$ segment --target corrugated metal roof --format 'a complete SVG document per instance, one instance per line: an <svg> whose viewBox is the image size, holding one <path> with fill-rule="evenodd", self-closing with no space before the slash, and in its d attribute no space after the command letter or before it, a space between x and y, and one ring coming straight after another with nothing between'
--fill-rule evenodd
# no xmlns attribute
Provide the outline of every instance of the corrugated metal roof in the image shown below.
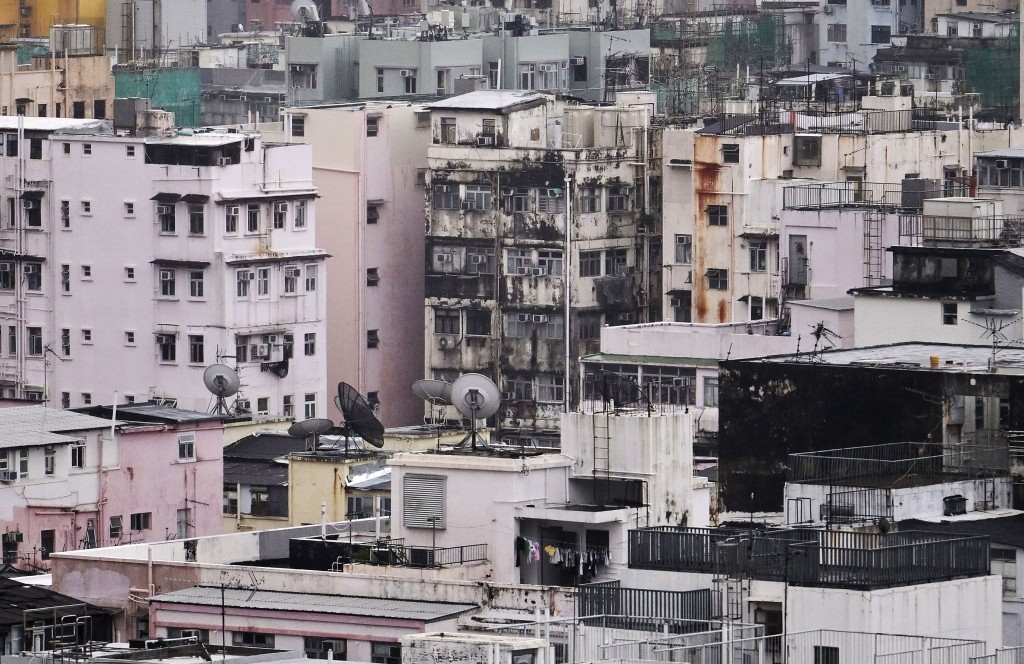
<svg viewBox="0 0 1024 664"><path fill-rule="evenodd" d="M73 437L59 434L110 427L111 421L68 410L53 409L43 406L22 406L10 408L0 408L0 448L68 443L74 441Z"/></svg>
<svg viewBox="0 0 1024 664"><path fill-rule="evenodd" d="M480 608L474 604L465 604L304 593L296 593L241 589L224 589L224 606L237 608L328 613L332 614L417 620L429 622L456 616ZM205 606L221 606L221 589L217 587L204 587L199 586L156 596L151 601L172 604L191 604Z"/></svg>

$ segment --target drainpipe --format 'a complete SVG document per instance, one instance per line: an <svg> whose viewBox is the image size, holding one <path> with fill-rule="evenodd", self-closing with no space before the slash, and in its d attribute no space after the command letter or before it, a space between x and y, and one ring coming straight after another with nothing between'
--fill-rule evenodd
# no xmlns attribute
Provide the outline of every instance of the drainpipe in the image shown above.
<svg viewBox="0 0 1024 664"><path fill-rule="evenodd" d="M572 179L570 174L567 170L564 177L565 193L565 247L563 276L565 304L564 337L565 361L563 383L563 412L568 414L570 410L570 403L571 329L570 324L571 302L571 278L572 272L571 267L572 263L571 230L572 221L571 212L572 203L571 188Z"/></svg>

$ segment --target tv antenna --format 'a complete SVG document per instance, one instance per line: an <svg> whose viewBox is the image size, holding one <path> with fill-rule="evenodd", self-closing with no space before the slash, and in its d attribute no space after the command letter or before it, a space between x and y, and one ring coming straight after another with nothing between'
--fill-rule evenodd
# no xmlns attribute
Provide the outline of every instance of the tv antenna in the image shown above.
<svg viewBox="0 0 1024 664"><path fill-rule="evenodd" d="M472 450L476 450L478 441L483 448L487 447L480 438L477 428L477 420L486 419L496 414L500 406L500 393L495 383L482 374L468 373L459 377L451 386L451 401L460 414L470 419L470 434L460 442L460 446L465 445L468 439Z"/></svg>
<svg viewBox="0 0 1024 664"><path fill-rule="evenodd" d="M982 323L967 319L963 319L967 322L982 329L981 338L990 340L992 347L992 356L990 362L990 368L994 368L996 360L995 356L1003 347L1014 342L1003 331L1014 326L1022 319L1018 310L985 309L973 312L975 314L983 314L984 318Z"/></svg>
<svg viewBox="0 0 1024 664"><path fill-rule="evenodd" d="M815 343L811 353L811 359L820 359L820 353L826 350L829 350L835 347L835 340L842 337L826 326L824 321L819 322L810 326L812 329L811 336L815 339Z"/></svg>
<svg viewBox="0 0 1024 664"><path fill-rule="evenodd" d="M304 438L306 442L305 452L316 451L318 444L319 436L329 432L334 428L334 424L330 419L322 418L312 418L292 424L286 432L291 436L297 438Z"/></svg>
<svg viewBox="0 0 1024 664"><path fill-rule="evenodd" d="M384 444L384 426L375 415L371 406L357 390L346 382L338 382L338 394L335 401L336 405L342 413L344 418L343 431L347 442L350 435L355 434L374 447L381 448Z"/></svg>
<svg viewBox="0 0 1024 664"><path fill-rule="evenodd" d="M230 416L234 414L227 404L227 399L238 392L240 384L237 372L229 366L222 364L213 364L205 369L203 376L204 383L207 389L217 398L211 413Z"/></svg>

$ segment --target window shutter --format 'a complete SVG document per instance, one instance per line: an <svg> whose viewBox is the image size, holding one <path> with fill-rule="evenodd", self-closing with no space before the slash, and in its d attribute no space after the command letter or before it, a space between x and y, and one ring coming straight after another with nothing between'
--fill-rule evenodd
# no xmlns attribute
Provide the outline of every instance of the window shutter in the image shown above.
<svg viewBox="0 0 1024 664"><path fill-rule="evenodd" d="M442 529L446 528L445 511L445 476L411 474L403 476L403 526L414 528L433 528ZM434 516L438 517L435 523L429 519Z"/></svg>

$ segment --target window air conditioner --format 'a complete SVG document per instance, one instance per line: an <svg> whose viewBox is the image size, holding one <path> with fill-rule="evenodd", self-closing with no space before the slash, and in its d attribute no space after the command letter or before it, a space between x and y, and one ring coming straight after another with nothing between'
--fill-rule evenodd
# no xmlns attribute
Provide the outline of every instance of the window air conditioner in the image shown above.
<svg viewBox="0 0 1024 664"><path fill-rule="evenodd" d="M531 320L535 323L546 323L548 320L548 316L544 314L534 314Z"/></svg>
<svg viewBox="0 0 1024 664"><path fill-rule="evenodd" d="M682 306L682 303L681 298L675 297L674 297L670 299L670 306L674 308L676 308Z"/></svg>
<svg viewBox="0 0 1024 664"><path fill-rule="evenodd" d="M401 77L405 78L409 78L413 76L414 74L413 70L405 69L401 69L399 73Z"/></svg>
<svg viewBox="0 0 1024 664"><path fill-rule="evenodd" d="M267 359L265 358L269 358L270 352L270 345L261 343L256 345L256 353L257 357Z"/></svg>
<svg viewBox="0 0 1024 664"><path fill-rule="evenodd" d="M495 140L493 136L477 136L477 146L492 146L495 144Z"/></svg>
<svg viewBox="0 0 1024 664"><path fill-rule="evenodd" d="M16 471L6 470L8 471L0 471L0 482L11 482L17 480L18 476Z"/></svg>
<svg viewBox="0 0 1024 664"><path fill-rule="evenodd" d="M232 162L230 157L218 157L216 160L216 165L220 166L224 166L231 165Z"/></svg>
<svg viewBox="0 0 1024 664"><path fill-rule="evenodd" d="M1005 159L997 159L994 163L996 168L1000 169L1004 169L1009 167L1009 161Z"/></svg>
<svg viewBox="0 0 1024 664"><path fill-rule="evenodd" d="M23 200L23 208L27 210L31 210L39 208L39 201L33 200Z"/></svg>

